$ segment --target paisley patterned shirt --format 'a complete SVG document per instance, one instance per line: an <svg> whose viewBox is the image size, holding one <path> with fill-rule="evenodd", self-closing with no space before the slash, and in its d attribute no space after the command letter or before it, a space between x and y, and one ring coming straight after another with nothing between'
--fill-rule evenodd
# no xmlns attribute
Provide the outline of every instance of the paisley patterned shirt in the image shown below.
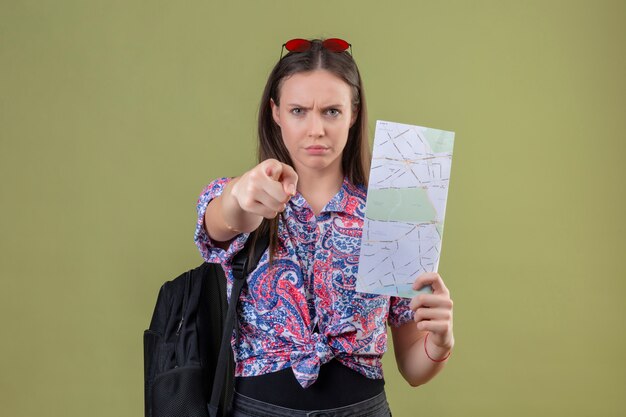
<svg viewBox="0 0 626 417"><path fill-rule="evenodd" d="M254 376L277 371L290 367L301 386L308 387L316 380L321 365L335 358L344 365L370 378L383 378L381 358L387 347L387 322L395 327L413 320L408 299L356 292L355 285L359 256L366 197L366 187L354 185L345 177L341 188L317 216L302 195L297 192L288 203L278 226L279 245L271 274L268 267L269 258L267 249L256 268L248 277L242 292L238 313L239 337L232 339L237 376ZM210 183L201 193L197 205L198 216L194 240L206 262L221 263L228 280L227 291L229 295L232 287L232 259L243 247L250 234L242 233L234 239L227 250L215 246L203 227L204 214L209 202L221 194L230 178L219 178Z"/></svg>

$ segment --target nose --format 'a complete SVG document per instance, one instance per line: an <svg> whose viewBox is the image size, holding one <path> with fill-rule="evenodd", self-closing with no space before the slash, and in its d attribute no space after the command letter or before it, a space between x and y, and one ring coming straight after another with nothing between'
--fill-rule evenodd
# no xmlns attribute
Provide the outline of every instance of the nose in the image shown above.
<svg viewBox="0 0 626 417"><path fill-rule="evenodd" d="M321 116L311 111L310 115L308 128L310 137L320 137L324 136L324 126L323 121Z"/></svg>

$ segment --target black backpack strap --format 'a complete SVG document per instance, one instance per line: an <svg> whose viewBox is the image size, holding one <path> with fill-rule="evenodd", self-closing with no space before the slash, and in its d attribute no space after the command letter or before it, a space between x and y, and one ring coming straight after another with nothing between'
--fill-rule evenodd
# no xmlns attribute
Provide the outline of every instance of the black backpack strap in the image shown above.
<svg viewBox="0 0 626 417"><path fill-rule="evenodd" d="M190 297L192 276L191 269L185 273L185 285L183 298L182 303L182 307L180 319L176 328L175 334L177 339L176 348L176 362L177 366L182 366L185 364L185 360L184 343L179 339L180 334L183 329L183 325L186 325L185 320L186 317L189 317L189 313L188 311L190 304L189 295Z"/></svg>
<svg viewBox="0 0 626 417"><path fill-rule="evenodd" d="M212 388L210 403L207 405L210 417L217 417L220 398L224 387L224 381L228 365L229 351L231 347L230 343L235 321L237 308L240 295L247 276L257 265L262 255L269 244L269 236L266 234L259 237L255 245L253 258L248 264L248 255L254 235L250 235L244 247L234 258L232 267L234 278L229 305L224 325L224 327L216 370ZM225 407L230 406L226 403Z"/></svg>

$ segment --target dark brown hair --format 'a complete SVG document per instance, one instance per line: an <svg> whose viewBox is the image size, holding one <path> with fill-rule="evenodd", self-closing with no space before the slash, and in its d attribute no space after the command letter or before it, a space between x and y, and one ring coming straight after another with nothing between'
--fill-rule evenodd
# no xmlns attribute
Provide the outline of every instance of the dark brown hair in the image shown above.
<svg viewBox="0 0 626 417"><path fill-rule="evenodd" d="M280 106L280 90L284 81L294 74L322 69L332 73L347 83L351 87L352 112L357 114L357 118L349 130L347 142L342 155L342 168L344 174L352 184L367 186L371 157L369 145L367 111L361 77L355 61L348 52L332 52L322 46L323 39L313 39L310 49L304 52L290 52L277 62L268 78L260 103L258 122L258 162L272 158L289 165L294 166L282 139L280 128L273 119L270 99ZM270 267L278 245L278 216L272 219L264 219L254 235L255 242L256 236L269 232L270 242Z"/></svg>

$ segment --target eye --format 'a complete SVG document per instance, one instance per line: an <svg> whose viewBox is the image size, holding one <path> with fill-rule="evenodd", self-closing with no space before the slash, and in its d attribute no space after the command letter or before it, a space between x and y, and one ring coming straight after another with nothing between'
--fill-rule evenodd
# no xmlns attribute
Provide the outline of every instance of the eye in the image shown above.
<svg viewBox="0 0 626 417"><path fill-rule="evenodd" d="M340 113L341 112L337 109L329 109L328 112L331 116L338 116Z"/></svg>
<svg viewBox="0 0 626 417"><path fill-rule="evenodd" d="M301 108L296 108L298 107L291 109L291 111L290 112L295 115L299 115L303 113Z"/></svg>

